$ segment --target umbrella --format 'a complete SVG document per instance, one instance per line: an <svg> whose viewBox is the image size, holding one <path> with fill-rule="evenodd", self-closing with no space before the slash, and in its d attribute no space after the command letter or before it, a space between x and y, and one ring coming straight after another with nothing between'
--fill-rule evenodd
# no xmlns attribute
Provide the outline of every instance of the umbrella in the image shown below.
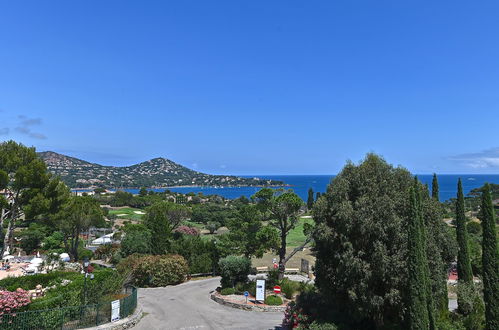
<svg viewBox="0 0 499 330"><path fill-rule="evenodd" d="M61 253L59 256L59 257L61 260L66 262L70 260L69 254L65 253Z"/></svg>
<svg viewBox="0 0 499 330"><path fill-rule="evenodd" d="M15 257L11 255L7 255L3 257L3 260L9 260L14 258Z"/></svg>

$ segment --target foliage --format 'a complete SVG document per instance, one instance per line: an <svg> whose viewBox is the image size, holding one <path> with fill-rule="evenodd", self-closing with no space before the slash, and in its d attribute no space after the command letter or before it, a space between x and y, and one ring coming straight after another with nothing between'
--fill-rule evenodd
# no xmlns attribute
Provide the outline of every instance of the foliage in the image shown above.
<svg viewBox="0 0 499 330"><path fill-rule="evenodd" d="M439 187L437 175L434 172L432 180L432 195L431 193L432 198L438 202L439 200Z"/></svg>
<svg viewBox="0 0 499 330"><path fill-rule="evenodd" d="M199 236L199 231L197 228L184 225L181 225L173 230L173 232L179 233L187 235L195 236Z"/></svg>
<svg viewBox="0 0 499 330"><path fill-rule="evenodd" d="M281 279L284 275L285 265L287 261L286 256L286 248L287 244L286 239L288 234L295 226L298 220L299 211L303 204L303 202L300 197L290 190L286 191L280 190L275 190L268 188L263 188L254 195L253 197L261 211L269 215L269 223L279 231L280 242L279 253L279 275Z"/></svg>
<svg viewBox="0 0 499 330"><path fill-rule="evenodd" d="M497 245L497 232L494 212L490 190L490 186L486 184L482 193L482 199L481 216L483 231L482 256L482 260L485 309L486 329L499 329L499 255Z"/></svg>
<svg viewBox="0 0 499 330"><path fill-rule="evenodd" d="M308 210L311 210L314 204L314 193L312 188L309 188L308 192L307 205Z"/></svg>
<svg viewBox="0 0 499 330"><path fill-rule="evenodd" d="M313 234L317 259L316 264L316 285L325 298L328 306L344 318L343 322L354 328L379 328L405 324L408 299L408 223L410 216L410 200L408 196L409 189L414 186L414 181L410 173L402 168L395 168L378 156L369 153L364 161L357 166L349 162L327 188L327 192L315 203L313 215L317 227ZM440 237L446 236L439 217L441 206L425 193L422 197L422 216L427 229L427 254L432 256L431 272L429 277L434 301L442 301L445 267L441 257L447 242ZM419 189L423 189L421 184L418 184Z"/></svg>
<svg viewBox="0 0 499 330"><path fill-rule="evenodd" d="M210 234L214 234L221 226L220 223L216 222L208 222L206 225L206 230L207 228L210 233Z"/></svg>
<svg viewBox="0 0 499 330"><path fill-rule="evenodd" d="M144 255L134 254L124 259L118 264L117 269L121 274L130 275L132 279L132 283L140 287L158 287L177 284L184 282L188 273L188 265L186 261L182 256L176 255Z"/></svg>
<svg viewBox="0 0 499 330"><path fill-rule="evenodd" d="M171 235L172 225L169 220L168 216L168 212L175 204L163 201L154 204L146 209L146 214L144 218L143 223L149 230L151 233L151 245L152 253L157 254L164 254L168 252L169 248L169 239Z"/></svg>
<svg viewBox="0 0 499 330"><path fill-rule="evenodd" d="M120 246L117 244L104 244L102 245L101 245L95 250L94 255L97 259L106 260L111 259L116 252L120 250Z"/></svg>
<svg viewBox="0 0 499 330"><path fill-rule="evenodd" d="M276 295L270 295L266 297L264 302L266 305L275 306L279 306L283 304L283 302L282 298Z"/></svg>
<svg viewBox="0 0 499 330"><path fill-rule="evenodd" d="M283 278L279 283L280 288L281 286L281 291L285 296L288 299L293 299L294 295L300 288L300 283L298 282L292 281L287 278Z"/></svg>
<svg viewBox="0 0 499 330"><path fill-rule="evenodd" d="M460 283L470 283L473 281L473 277L469 253L469 247L467 231L466 226L466 220L464 204L464 199L462 183L460 178L458 182L458 187L456 209L456 228L458 247L458 258L457 262L458 278Z"/></svg>
<svg viewBox="0 0 499 330"><path fill-rule="evenodd" d="M92 226L98 226L104 223L102 211L97 201L89 196L73 196L64 204L56 216L56 221L59 229L63 234L63 240L66 251L68 252L72 260L78 260L79 258L78 251L79 253L80 236L81 232L87 230Z"/></svg>
<svg viewBox="0 0 499 330"><path fill-rule="evenodd" d="M314 321L313 324L312 322L308 328L308 329L313 330L338 330L338 328L334 323L324 322Z"/></svg>
<svg viewBox="0 0 499 330"><path fill-rule="evenodd" d="M20 245L23 250L28 254L32 254L35 250L39 248L42 241L46 236L48 229L44 226L34 223L30 224L28 229L22 231L20 235L21 239Z"/></svg>
<svg viewBox="0 0 499 330"><path fill-rule="evenodd" d="M219 260L219 270L222 277L221 282L222 288L229 287L233 287L239 282L247 282L249 273L250 273L251 263L250 259L244 257L238 256L229 256Z"/></svg>
<svg viewBox="0 0 499 330"><path fill-rule="evenodd" d="M271 269L268 271L266 283L270 287L272 287L278 284L279 282L279 270L277 269Z"/></svg>
<svg viewBox="0 0 499 330"><path fill-rule="evenodd" d="M0 288L2 288L9 291L13 291L19 288L26 290L32 290L36 288L36 285L40 284L44 287L57 283L59 279L64 277L70 279L71 279L81 275L75 272L69 272L56 271L45 274L36 274L28 276L16 277L8 277L4 279L0 280Z"/></svg>
<svg viewBox="0 0 499 330"><path fill-rule="evenodd" d="M279 238L277 230L273 227L264 225L262 221L262 215L254 205L244 205L238 211L235 217L228 220L226 224L229 232L220 236L220 241L218 245L223 255L243 255L249 258L253 256L261 258L266 251L278 249Z"/></svg>
<svg viewBox="0 0 499 330"><path fill-rule="evenodd" d="M223 295L230 295L235 294L235 289L230 287L226 287L228 288L223 288L220 290L220 294Z"/></svg>
<svg viewBox="0 0 499 330"><path fill-rule="evenodd" d="M141 230L129 230L124 237L121 242L121 252L123 257L126 257L135 253L142 254L146 254L151 252L151 244L152 236L150 231L146 229Z"/></svg>
<svg viewBox="0 0 499 330"><path fill-rule="evenodd" d="M27 305L30 303L29 293L21 288L19 288L12 292L8 291L0 290L0 315L7 314L14 312Z"/></svg>
<svg viewBox="0 0 499 330"><path fill-rule="evenodd" d="M46 236L43 240L42 243L42 247L46 250L56 250L61 248L64 240L64 237L61 231L54 231L50 236Z"/></svg>
<svg viewBox="0 0 499 330"><path fill-rule="evenodd" d="M205 273L212 272L217 266L219 257L214 241L206 241L197 236L183 235L171 242L170 252L178 254L184 257L187 261L189 265L189 272L192 274Z"/></svg>
<svg viewBox="0 0 499 330"><path fill-rule="evenodd" d="M217 222L222 226L226 225L228 219L235 217L235 211L223 205L212 203L206 203L193 206L192 211L191 221L206 224L210 222Z"/></svg>

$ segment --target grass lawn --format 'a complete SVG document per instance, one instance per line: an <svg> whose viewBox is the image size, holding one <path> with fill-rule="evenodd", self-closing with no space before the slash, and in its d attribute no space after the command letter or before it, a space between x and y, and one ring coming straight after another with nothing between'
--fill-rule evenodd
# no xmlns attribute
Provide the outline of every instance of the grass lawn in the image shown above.
<svg viewBox="0 0 499 330"><path fill-rule="evenodd" d="M126 208L113 209L109 210L109 214L113 214L117 216L118 219L127 219L134 220L138 221L142 219L143 215L144 214L139 214L136 212L144 212L144 210L133 208L126 207Z"/></svg>
<svg viewBox="0 0 499 330"><path fill-rule="evenodd" d="M300 218L297 223L294 229L290 231L287 237L287 243L288 247L296 247L300 245L304 242L306 238L303 232L303 228L305 223L313 224L313 219L309 218Z"/></svg>

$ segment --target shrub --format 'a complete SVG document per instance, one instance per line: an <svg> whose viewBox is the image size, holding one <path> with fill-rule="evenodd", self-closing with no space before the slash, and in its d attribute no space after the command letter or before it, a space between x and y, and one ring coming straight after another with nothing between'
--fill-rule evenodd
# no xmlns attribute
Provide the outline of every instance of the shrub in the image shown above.
<svg viewBox="0 0 499 330"><path fill-rule="evenodd" d="M191 274L212 272L217 266L219 256L216 249L216 245L211 241L205 241L198 236L184 235L179 235L181 236L171 242L171 252L183 256L187 261L189 265L189 269Z"/></svg>
<svg viewBox="0 0 499 330"><path fill-rule="evenodd" d="M273 306L278 306L283 304L283 302L282 298L276 295L270 295L265 298L265 304Z"/></svg>
<svg viewBox="0 0 499 330"><path fill-rule="evenodd" d="M314 321L308 328L308 329L313 330L338 330L338 327L333 323L326 322L322 322Z"/></svg>
<svg viewBox="0 0 499 330"><path fill-rule="evenodd" d="M292 299L295 293L299 290L300 284L299 282L295 282L290 280L286 278L280 281L281 291L284 294L287 299Z"/></svg>
<svg viewBox="0 0 499 330"><path fill-rule="evenodd" d="M72 279L82 275L78 273L74 272L66 272L57 271L46 274L37 274L28 276L16 277L10 277L0 280L0 287L9 291L14 291L18 288L21 288L25 290L33 290L39 284L45 287L58 283L64 279Z"/></svg>
<svg viewBox="0 0 499 330"><path fill-rule="evenodd" d="M233 288L223 288L220 292L220 294L224 295L228 295L235 294L235 289Z"/></svg>
<svg viewBox="0 0 499 330"><path fill-rule="evenodd" d="M121 252L123 257L126 257L130 255L136 253L145 254L151 252L151 240L152 236L150 230L134 230L126 233L124 237L121 242Z"/></svg>
<svg viewBox="0 0 499 330"><path fill-rule="evenodd" d="M145 287L154 287L172 285L181 283L186 279L188 272L188 266L186 261L182 256L176 255L142 255L134 254L124 259L119 263L117 268L120 273L125 274L130 274L132 279L132 283L138 286Z"/></svg>
<svg viewBox="0 0 499 330"><path fill-rule="evenodd" d="M214 234L220 227L220 223L216 222L208 222L206 226L206 229L208 229L210 233L210 234Z"/></svg>
<svg viewBox="0 0 499 330"><path fill-rule="evenodd" d="M278 284L279 282L279 278L278 280L279 274L279 270L277 269L272 269L270 270L269 270L267 278L266 283L268 287L272 287Z"/></svg>
<svg viewBox="0 0 499 330"><path fill-rule="evenodd" d="M9 291L0 291L0 315L7 314L14 312L19 309L29 304L30 302L29 293L24 290L19 288L13 292Z"/></svg>
<svg viewBox="0 0 499 330"><path fill-rule="evenodd" d="M237 256L229 256L224 258L220 259L219 264L220 273L222 277L221 283L223 287L234 287L237 282L247 283L249 273L251 268L251 262L248 258Z"/></svg>
<svg viewBox="0 0 499 330"><path fill-rule="evenodd" d="M195 236L199 236L199 230L196 228L183 225L174 229L173 232L175 232L187 235Z"/></svg>

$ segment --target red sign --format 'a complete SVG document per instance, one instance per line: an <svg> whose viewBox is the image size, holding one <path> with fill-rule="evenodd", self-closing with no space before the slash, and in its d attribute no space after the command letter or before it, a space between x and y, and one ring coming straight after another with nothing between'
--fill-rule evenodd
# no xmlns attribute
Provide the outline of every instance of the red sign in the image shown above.
<svg viewBox="0 0 499 330"><path fill-rule="evenodd" d="M279 286L274 286L273 290L274 288L274 293L276 293L276 294L281 292L281 287Z"/></svg>

